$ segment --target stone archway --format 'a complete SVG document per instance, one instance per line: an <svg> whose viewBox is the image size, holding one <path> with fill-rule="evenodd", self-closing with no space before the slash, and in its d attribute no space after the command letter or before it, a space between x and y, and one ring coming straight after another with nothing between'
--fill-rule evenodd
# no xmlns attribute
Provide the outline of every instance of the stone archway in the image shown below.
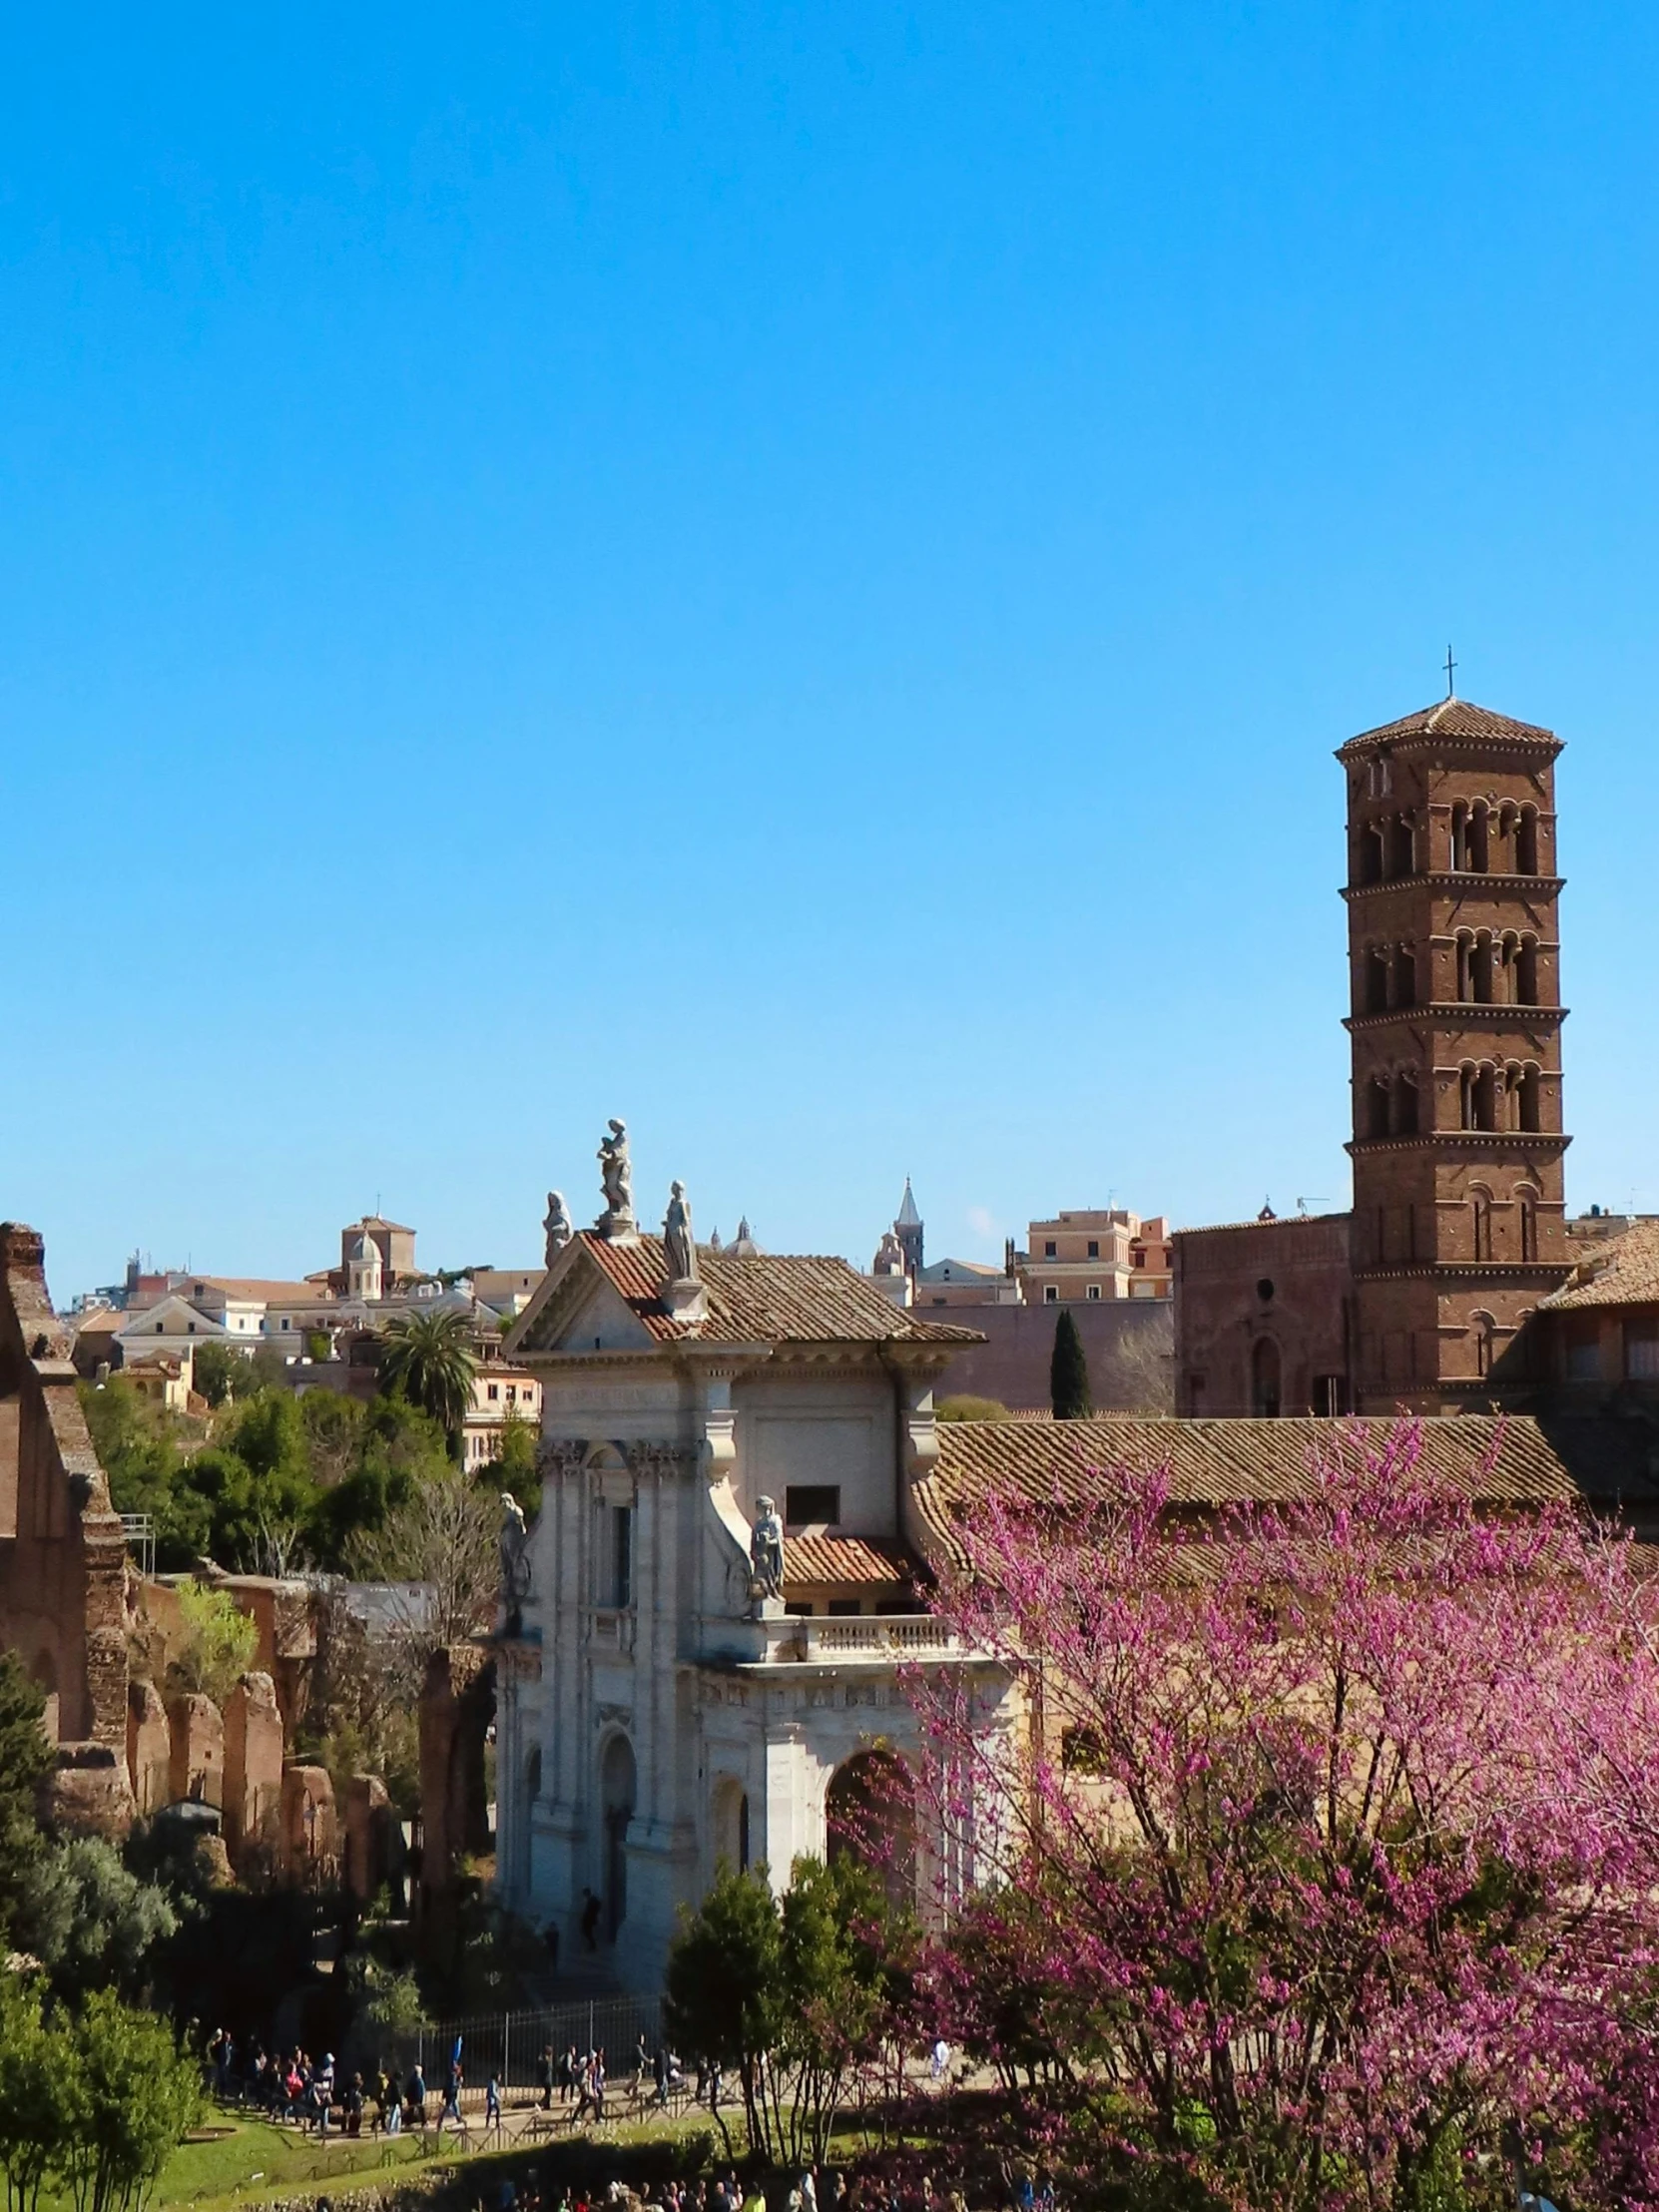
<svg viewBox="0 0 1659 2212"><path fill-rule="evenodd" d="M750 1864L750 1808L748 1795L741 1781L730 1775L717 1781L711 1803L713 1855L715 1867L739 1874L747 1872Z"/></svg>
<svg viewBox="0 0 1659 2212"><path fill-rule="evenodd" d="M601 1883L605 1927L610 1939L615 1941L627 1912L627 1834L635 1809L637 1770L631 1745L626 1737L618 1733L607 1743L601 1764L600 1793L603 1818L603 1857Z"/></svg>
<svg viewBox="0 0 1659 2212"><path fill-rule="evenodd" d="M831 1864L844 1855L870 1868L894 1909L916 1910L917 1848L915 1793L912 1779L902 1760L889 1749L873 1748L854 1755L833 1772L827 1796L827 1856Z"/></svg>

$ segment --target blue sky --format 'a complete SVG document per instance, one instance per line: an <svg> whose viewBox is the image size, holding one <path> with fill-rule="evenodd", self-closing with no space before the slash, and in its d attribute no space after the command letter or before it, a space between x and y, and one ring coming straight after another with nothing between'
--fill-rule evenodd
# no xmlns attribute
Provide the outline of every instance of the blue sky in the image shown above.
<svg viewBox="0 0 1659 2212"><path fill-rule="evenodd" d="M647 1216L684 1175L704 1233L747 1209L769 1247L868 1253L911 1173L934 1252L989 1255L1033 1213L1115 1199L1189 1223L1347 1197L1340 741L1434 697L1449 636L1468 697L1560 730L1570 1201L1656 1206L1651 891L1655 852L1659 14L1631 5L1156 5L188 8L14 12L0 70L0 1211L42 1227L59 1296L114 1274L129 1248L234 1273L295 1273L328 1258L338 1224L380 1199L435 1264L532 1261L548 1183L590 1217L604 1116L629 1117Z"/></svg>

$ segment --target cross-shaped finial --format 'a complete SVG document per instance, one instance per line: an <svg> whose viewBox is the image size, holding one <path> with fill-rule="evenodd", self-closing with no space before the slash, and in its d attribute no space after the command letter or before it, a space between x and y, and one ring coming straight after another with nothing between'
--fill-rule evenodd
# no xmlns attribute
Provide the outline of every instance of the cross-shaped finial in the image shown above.
<svg viewBox="0 0 1659 2212"><path fill-rule="evenodd" d="M1447 699L1455 697L1454 682L1454 672L1457 665L1453 659L1451 646L1448 642L1446 660L1444 665L1447 679Z"/></svg>

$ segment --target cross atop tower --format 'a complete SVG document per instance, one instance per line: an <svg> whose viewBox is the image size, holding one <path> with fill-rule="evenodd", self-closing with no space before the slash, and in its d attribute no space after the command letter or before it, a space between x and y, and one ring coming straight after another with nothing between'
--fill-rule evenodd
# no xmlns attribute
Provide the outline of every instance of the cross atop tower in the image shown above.
<svg viewBox="0 0 1659 2212"><path fill-rule="evenodd" d="M1448 699L1455 697L1454 682L1454 672L1457 665L1453 659L1451 646L1448 641L1446 659L1444 665L1447 682L1447 688L1446 695Z"/></svg>

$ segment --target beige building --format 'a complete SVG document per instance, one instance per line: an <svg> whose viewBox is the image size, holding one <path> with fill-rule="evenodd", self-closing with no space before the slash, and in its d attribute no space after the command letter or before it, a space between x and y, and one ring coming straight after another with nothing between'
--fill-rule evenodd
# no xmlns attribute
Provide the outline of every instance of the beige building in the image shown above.
<svg viewBox="0 0 1659 2212"><path fill-rule="evenodd" d="M469 1469L484 1465L500 1456L502 1435L508 1421L515 1418L534 1424L539 1436L542 1404L541 1383L527 1371L496 1360L484 1360L474 1378L472 1406L461 1427L463 1462Z"/></svg>
<svg viewBox="0 0 1659 2212"><path fill-rule="evenodd" d="M1091 1303L1131 1298L1169 1299L1173 1291L1173 1253L1167 1217L1143 1218L1126 1209L1063 1211L1054 1219L1030 1222L1028 1250L1022 1272L1026 1301L1032 1304Z"/></svg>

